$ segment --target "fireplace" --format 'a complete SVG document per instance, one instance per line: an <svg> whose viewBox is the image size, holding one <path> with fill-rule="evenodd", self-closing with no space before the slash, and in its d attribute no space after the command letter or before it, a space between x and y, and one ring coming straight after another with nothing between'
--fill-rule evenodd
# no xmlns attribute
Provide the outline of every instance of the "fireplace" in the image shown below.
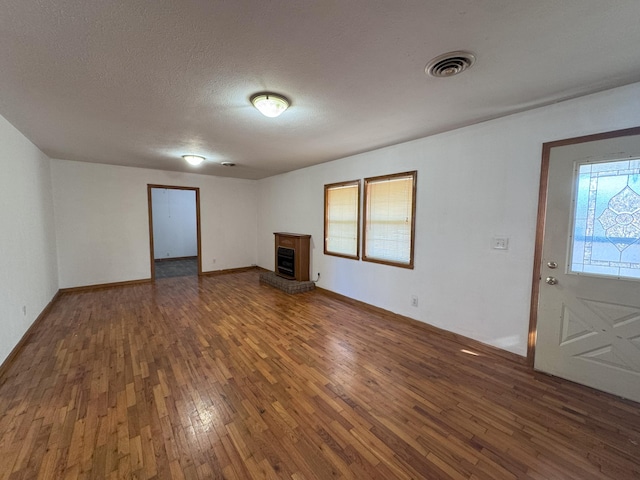
<svg viewBox="0 0 640 480"><path fill-rule="evenodd" d="M275 274L286 279L301 281L309 281L310 235L280 232L275 232Z"/></svg>
<svg viewBox="0 0 640 480"><path fill-rule="evenodd" d="M278 274L283 277L288 278L295 279L295 250L291 248L279 246L277 248L277 262L276 269Z"/></svg>

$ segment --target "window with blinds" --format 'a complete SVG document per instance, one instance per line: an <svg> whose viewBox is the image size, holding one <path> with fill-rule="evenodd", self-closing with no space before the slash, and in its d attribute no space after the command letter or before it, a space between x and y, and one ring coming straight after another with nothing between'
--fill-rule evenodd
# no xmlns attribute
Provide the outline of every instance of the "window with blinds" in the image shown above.
<svg viewBox="0 0 640 480"><path fill-rule="evenodd" d="M360 180L354 181L325 185L325 232L324 253L348 258L359 259L359 228Z"/></svg>
<svg viewBox="0 0 640 480"><path fill-rule="evenodd" d="M415 221L415 198L417 171L370 178L365 179L363 260L408 268L413 268Z"/></svg>

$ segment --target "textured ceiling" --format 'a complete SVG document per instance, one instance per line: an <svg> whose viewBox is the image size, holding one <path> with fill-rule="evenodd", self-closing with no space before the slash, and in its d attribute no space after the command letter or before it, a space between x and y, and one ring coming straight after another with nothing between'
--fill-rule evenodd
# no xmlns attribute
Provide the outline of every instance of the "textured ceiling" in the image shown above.
<svg viewBox="0 0 640 480"><path fill-rule="evenodd" d="M330 0L306 1L120 0L1 0L0 5L0 113L50 157L256 179L409 140L565 99L640 80L640 2L636 0ZM478 58L474 67L455 78L432 79L424 74L425 63L441 53L461 49L471 50ZM264 117L248 103L250 95L265 90L282 93L292 100L292 107L275 120ZM179 156L188 153L204 155L208 161L199 167L190 167ZM220 161L235 161L237 168L219 166Z"/></svg>

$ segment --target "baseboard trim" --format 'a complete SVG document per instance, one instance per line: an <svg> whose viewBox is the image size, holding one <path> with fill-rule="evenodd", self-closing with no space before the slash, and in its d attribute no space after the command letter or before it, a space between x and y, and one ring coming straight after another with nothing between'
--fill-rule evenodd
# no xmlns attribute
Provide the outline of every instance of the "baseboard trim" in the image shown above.
<svg viewBox="0 0 640 480"><path fill-rule="evenodd" d="M260 267L254 266L247 267L242 267L229 269L225 269L210 271L202 272L200 276L214 276L245 272L260 269Z"/></svg>
<svg viewBox="0 0 640 480"><path fill-rule="evenodd" d="M356 307L371 311L373 313L391 318L420 328L431 334L438 335L453 341L468 349L488 355L500 357L523 366L528 366L527 358L516 354L462 335L442 329L438 327L372 305L320 287L316 286L316 291L326 296L331 297Z"/></svg>
<svg viewBox="0 0 640 480"><path fill-rule="evenodd" d="M152 279L148 277L147 279L143 279L127 281L108 283L90 285L74 287L60 289L58 293L73 293L93 290L113 288L115 287L135 285L140 284L151 283Z"/></svg>
<svg viewBox="0 0 640 480"><path fill-rule="evenodd" d="M26 344L36 328L47 315L60 296L62 291L58 290L49 302L44 308L11 351L4 361L0 365L0 386L3 382L3 378L11 365L20 351Z"/></svg>

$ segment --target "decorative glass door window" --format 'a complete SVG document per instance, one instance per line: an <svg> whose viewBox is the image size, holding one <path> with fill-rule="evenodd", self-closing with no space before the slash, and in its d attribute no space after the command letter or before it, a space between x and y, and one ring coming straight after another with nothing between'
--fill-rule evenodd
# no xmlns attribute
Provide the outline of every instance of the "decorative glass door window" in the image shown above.
<svg viewBox="0 0 640 480"><path fill-rule="evenodd" d="M574 213L573 236L571 243L571 257L569 273L609 276L621 278L640 279L640 158L596 163L576 164L577 184L574 201Z"/></svg>

